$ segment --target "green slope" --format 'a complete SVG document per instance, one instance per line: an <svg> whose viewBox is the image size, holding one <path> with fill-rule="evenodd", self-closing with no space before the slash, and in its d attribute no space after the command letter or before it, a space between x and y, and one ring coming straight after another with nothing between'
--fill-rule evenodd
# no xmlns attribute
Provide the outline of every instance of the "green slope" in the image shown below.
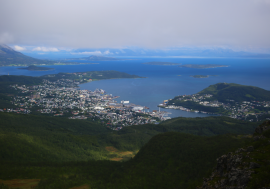
<svg viewBox="0 0 270 189"><path fill-rule="evenodd" d="M87 120L69 120L64 118L4 113L0 113L0 179L31 178L38 178L43 179L37 188L69 188L86 184L94 188L194 188L202 183L202 177L209 173L215 164L216 158L229 151L250 143L251 138L229 135L216 135L226 133L249 134L254 132L254 124L224 117L190 118L178 118L166 121L158 125L141 125L126 127L118 132L113 131ZM125 162L112 162L103 160L113 158L114 154L105 151L107 146L112 146L120 150L140 150L134 158ZM192 133L203 136L190 135L185 133Z"/></svg>
<svg viewBox="0 0 270 189"><path fill-rule="evenodd" d="M202 177L209 173L215 164L215 159L224 153L244 145L251 140L247 138L241 140L231 136L223 136L205 137L189 135L190 134L168 132L154 136L147 144L143 146L137 155L129 161L117 164L113 161L110 165L108 162L100 161L96 162L96 167L93 162L88 162L84 164L78 163L76 169L73 163L65 167L65 170L62 170L62 174L67 174L71 172L76 172L76 176L70 178L56 177L54 173L49 179L43 179L40 183L37 189L48 188L67 188L73 184L79 186L87 183L92 188L135 188L194 188L202 182Z"/></svg>
<svg viewBox="0 0 270 189"><path fill-rule="evenodd" d="M9 160L16 161L76 161L109 159L115 157L115 154L109 153L106 149L107 146L112 146L120 151L129 151L134 152L138 150L154 136L160 133L175 131L180 132L193 134L197 135L208 136L231 133L236 134L249 134L253 133L255 127L254 123L239 121L234 119L223 117L193 118L179 118L164 122L158 125L138 125L129 127L125 127L121 130L117 132L109 129L94 122L86 120L72 120L65 118L41 116L4 113L0 113L0 118L1 122L0 129L1 134L0 138L2 147L0 158L3 161Z"/></svg>
<svg viewBox="0 0 270 189"><path fill-rule="evenodd" d="M138 187L143 185L147 188L195 188L197 184L201 182L204 175L208 173L215 164L215 159L224 153L243 145L250 140L237 139L230 136L201 137L182 133L169 132L154 136L146 145L142 147L134 159L127 163L126 174L123 179L133 184Z"/></svg>
<svg viewBox="0 0 270 189"><path fill-rule="evenodd" d="M270 101L270 91L268 91L258 87L241 85L240 84L228 83L217 83L219 84L211 85L205 89L199 92L199 94L211 94L213 95L213 99L215 99L222 102L226 102L227 98L233 100L237 102L248 101Z"/></svg>
<svg viewBox="0 0 270 189"><path fill-rule="evenodd" d="M35 85L40 84L42 83L42 79L38 77L26 76L7 75L1 75L0 78L0 83L2 84L9 85L13 84L28 85L28 86L31 85Z"/></svg>
<svg viewBox="0 0 270 189"><path fill-rule="evenodd" d="M175 131L193 134L195 135L208 136L218 135L225 134L252 134L258 123L251 122L234 119L228 117L216 116L214 117L195 118L176 118L162 122L160 125L171 131Z"/></svg>
<svg viewBox="0 0 270 189"><path fill-rule="evenodd" d="M249 184L250 188L255 189L262 187L269 187L269 144L268 140L269 136L269 130L263 135L268 138L259 141L255 141L249 137L238 137L230 135L223 135L208 137L196 136L182 133L170 132L159 134L153 137L148 143L143 146L134 158L127 162L116 164L112 164L108 170L108 165L104 162L98 162L99 166L99 171L105 171L103 175L97 175L96 172L98 170L90 161L84 168L80 167L80 170L84 173L81 175L73 176L73 178L62 178L43 180L37 188L39 189L48 187L55 188L63 186L77 182L77 186L87 184L93 188L181 188L194 189L203 182L203 177L210 174L212 169L216 164L216 159L224 154L242 147L246 148L252 144L255 148L254 152L250 153L251 160L260 163L261 167L255 171ZM87 178L87 181L82 179Z"/></svg>
<svg viewBox="0 0 270 189"><path fill-rule="evenodd" d="M86 120L71 120L64 118L59 118L53 117L16 114L0 113L0 118L1 122L0 129L0 143L1 147L0 156L0 161L20 161L24 162L43 161L80 161L92 159L109 159L108 155L103 144L98 141L97 135L102 133L105 134L111 131L105 127Z"/></svg>

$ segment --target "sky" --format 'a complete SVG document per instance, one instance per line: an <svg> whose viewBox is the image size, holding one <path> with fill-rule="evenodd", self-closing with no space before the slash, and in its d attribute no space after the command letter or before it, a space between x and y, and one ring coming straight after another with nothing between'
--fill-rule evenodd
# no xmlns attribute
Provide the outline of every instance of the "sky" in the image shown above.
<svg viewBox="0 0 270 189"><path fill-rule="evenodd" d="M19 0L0 0L0 42L12 46L16 51L39 53L39 54L67 52L76 53L101 54L106 55L110 54L110 49L140 48L149 49L163 49L182 48L186 47L193 48L207 48L218 47L253 52L270 53L270 0L98 0Z"/></svg>

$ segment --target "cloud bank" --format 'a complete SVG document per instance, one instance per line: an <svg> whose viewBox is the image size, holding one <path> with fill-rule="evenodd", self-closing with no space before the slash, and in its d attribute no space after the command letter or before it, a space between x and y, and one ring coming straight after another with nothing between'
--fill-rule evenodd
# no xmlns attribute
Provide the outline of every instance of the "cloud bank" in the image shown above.
<svg viewBox="0 0 270 189"><path fill-rule="evenodd" d="M26 48L16 45L14 47L15 52L16 51L25 51L26 49Z"/></svg>
<svg viewBox="0 0 270 189"><path fill-rule="evenodd" d="M76 48L118 48L130 46L136 46L150 48L181 47L186 46L230 46L250 48L270 48L270 0L264 0L182 0L114 0L104 0L100 1L86 0L74 1L76 0L39 0L41 1L29 0L20 1L14 0L2 0L0 3L0 43L8 43L35 46L42 46ZM40 47L40 51L46 51L46 49Z"/></svg>
<svg viewBox="0 0 270 189"><path fill-rule="evenodd" d="M32 51L36 51L49 52L56 52L60 51L56 48L52 48L42 47L36 47L32 49Z"/></svg>

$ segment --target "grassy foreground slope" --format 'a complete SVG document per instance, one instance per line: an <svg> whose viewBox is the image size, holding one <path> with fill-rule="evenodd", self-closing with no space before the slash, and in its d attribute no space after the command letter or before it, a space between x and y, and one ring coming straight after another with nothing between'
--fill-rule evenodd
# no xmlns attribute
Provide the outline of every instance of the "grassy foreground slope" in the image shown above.
<svg viewBox="0 0 270 189"><path fill-rule="evenodd" d="M92 122L83 120L71 120L64 118L59 118L51 117L16 114L0 113L1 124L0 127L0 149L1 147L0 156L0 161L28 162L47 161L85 161L91 159L106 159L106 150L100 147L101 145L95 135L102 133L106 134L111 131L103 126L101 126Z"/></svg>
<svg viewBox="0 0 270 189"><path fill-rule="evenodd" d="M202 177L209 173L214 165L216 158L223 154L235 149L248 143L251 139L247 138L238 138L231 136L217 136L209 137L195 136L187 134L174 132L169 132L154 136L139 152L134 158L126 162L112 162L98 161L95 163L91 161L83 163L65 165L59 168L63 170L58 171L58 175L54 174L48 178L42 179L37 188L39 189L52 188L72 188L70 187L86 184L92 188L135 188L194 188L202 182ZM73 175L68 177L58 176L62 174Z"/></svg>
<svg viewBox="0 0 270 189"><path fill-rule="evenodd" d="M104 126L88 120L71 120L66 118L42 116L5 113L0 113L0 118L1 122L0 129L0 149L0 161L29 162L52 161L56 162L79 161L110 159L117 157L116 151L120 152L124 152L128 151L134 153L140 149L145 144L154 136L160 133L169 132L173 131L187 133L204 136L210 136L222 134L249 134L253 133L256 123L245 122L225 117L191 118L178 118L166 121L158 125L138 125L129 127L125 127L119 131L113 131Z"/></svg>
<svg viewBox="0 0 270 189"><path fill-rule="evenodd" d="M24 179L28 178L42 179L36 189L56 188L54 189L69 188L86 184L92 188L184 188L194 188L202 182L202 177L209 173L215 164L215 159L224 153L244 145L251 140L248 138L239 138L227 135L221 136L204 137L191 135L183 133L172 132L168 132L154 136L139 152L134 158L126 162L98 161L55 163L46 162L26 163L7 162L0 165L1 170L0 175L0 179Z"/></svg>
<svg viewBox="0 0 270 189"><path fill-rule="evenodd" d="M252 176L248 182L248 188L252 189L256 189L264 187L269 187L269 155L270 151L269 136L269 129L263 135L259 141L249 137L228 135L211 136L211 137L196 136L188 134L175 132L169 132L156 135L146 144L142 147L137 155L129 161L120 163L114 162L111 165L110 162L98 161L96 165L92 162L77 165L77 173L67 177L52 177L41 180L36 189L55 188L70 188L74 186L86 185L92 188L155 188L179 188L194 189L202 183L204 176L209 175L212 169L216 163L216 159L222 155L230 151L234 151L239 148L250 148L251 144L253 150L249 155L249 151L243 152L250 156L249 161L254 162L252 165L260 165L251 167L247 164L249 169L253 172ZM75 165L69 167L65 167L66 171L74 169ZM240 156L230 156L236 159ZM247 161L244 158L239 161ZM226 169L227 164L222 166ZM237 150L238 154L242 150ZM234 177L239 175L230 175ZM232 162L224 162L229 164ZM246 164L241 164L240 167ZM217 179L224 179L222 177Z"/></svg>
<svg viewBox="0 0 270 189"><path fill-rule="evenodd" d="M133 184L139 188L139 186L145 186L145 188L194 188L202 181L202 177L208 173L215 164L215 159L224 153L246 144L251 139L240 139L227 135L208 137L204 137L175 132L169 132L154 136L147 144L143 146L135 157L127 163L126 173L123 179Z"/></svg>
<svg viewBox="0 0 270 189"><path fill-rule="evenodd" d="M192 188L201 182L204 175L209 172L215 163L215 159L222 154L250 142L248 137L243 138L230 135L213 135L230 133L241 134L251 134L254 130L254 123L240 121L224 117L192 118L178 118L166 121L158 125L140 125L125 127L118 132L110 130L105 127L88 120L70 120L65 118L7 113L0 113L0 163L0 179L8 180L15 179L42 179L36 188L70 188L85 184L92 188L139 188L143 187L150 188L165 188L169 187ZM129 153L133 153L140 149L139 153L132 159L122 162L107 161ZM196 135L184 134L191 133Z"/></svg>

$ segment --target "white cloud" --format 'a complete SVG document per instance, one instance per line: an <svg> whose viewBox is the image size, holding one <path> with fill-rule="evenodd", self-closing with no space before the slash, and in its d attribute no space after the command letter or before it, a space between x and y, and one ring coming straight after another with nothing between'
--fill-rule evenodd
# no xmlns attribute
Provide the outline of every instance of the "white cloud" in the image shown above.
<svg viewBox="0 0 270 189"><path fill-rule="evenodd" d="M20 47L22 46L15 45L14 48L15 51L25 51L27 49L24 47Z"/></svg>
<svg viewBox="0 0 270 189"><path fill-rule="evenodd" d="M108 50L103 53L105 55L110 55L111 53L111 55L115 53L112 53Z"/></svg>
<svg viewBox="0 0 270 189"><path fill-rule="evenodd" d="M60 51L56 48L52 48L42 47L37 47L31 50L33 51L37 51L50 52L56 52Z"/></svg>
<svg viewBox="0 0 270 189"><path fill-rule="evenodd" d="M77 55L101 55L102 54L101 51L96 51L92 52L74 52L70 54Z"/></svg>

